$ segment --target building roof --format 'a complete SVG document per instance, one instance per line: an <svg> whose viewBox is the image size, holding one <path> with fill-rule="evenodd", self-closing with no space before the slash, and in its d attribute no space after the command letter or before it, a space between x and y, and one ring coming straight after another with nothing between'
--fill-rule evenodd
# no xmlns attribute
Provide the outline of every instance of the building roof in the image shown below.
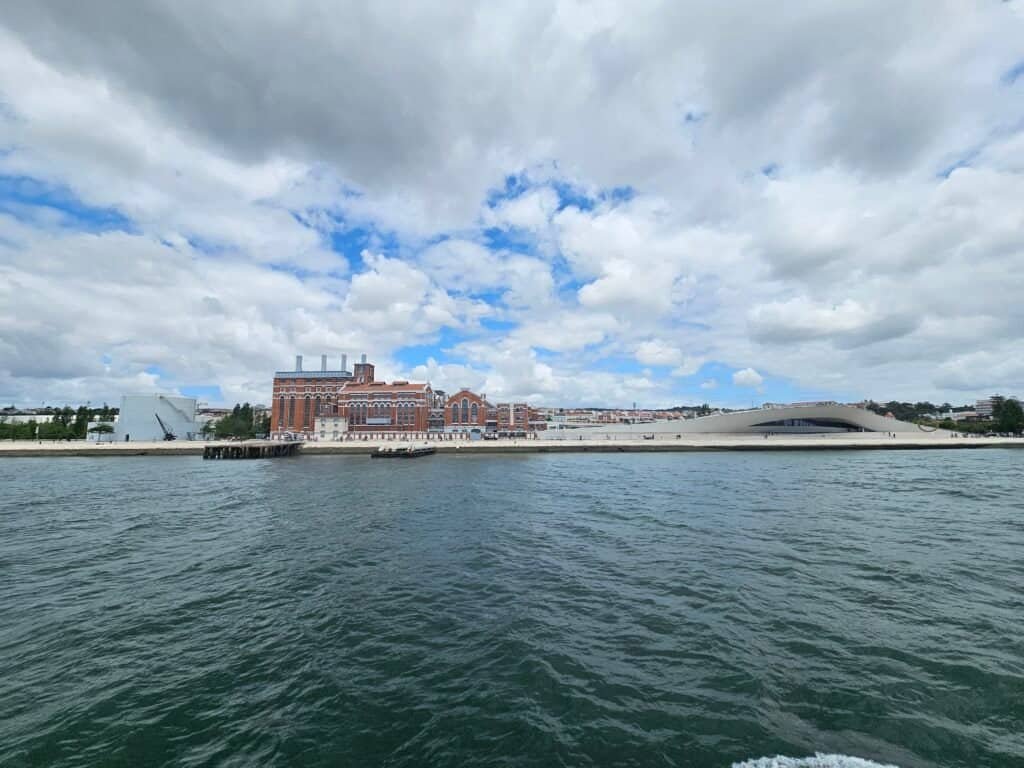
<svg viewBox="0 0 1024 768"><path fill-rule="evenodd" d="M337 370L335 371L277 371L274 375L274 379L311 379L328 378L332 379L343 378L354 378L353 372Z"/></svg>
<svg viewBox="0 0 1024 768"><path fill-rule="evenodd" d="M904 432L919 433L932 430L922 428L915 424L881 416L871 411L853 406L837 405L808 406L804 405L735 411L680 421L659 421L630 424L613 424L578 428L573 434L581 436L611 433L626 435L644 433L759 434L765 430L773 430L776 422L792 420L807 423L800 428L808 432L842 429L862 430L872 432Z"/></svg>
<svg viewBox="0 0 1024 768"><path fill-rule="evenodd" d="M364 384L346 384L339 390L339 394L392 392L406 392L415 391L420 392L429 390L429 384L425 383L414 383L407 382L387 384L383 382L373 382Z"/></svg>
<svg viewBox="0 0 1024 768"><path fill-rule="evenodd" d="M495 407L487 399L485 394L480 393L478 394L467 388L462 388L453 394L447 396L447 402L449 402L460 399L465 396L468 395L478 400L487 407Z"/></svg>

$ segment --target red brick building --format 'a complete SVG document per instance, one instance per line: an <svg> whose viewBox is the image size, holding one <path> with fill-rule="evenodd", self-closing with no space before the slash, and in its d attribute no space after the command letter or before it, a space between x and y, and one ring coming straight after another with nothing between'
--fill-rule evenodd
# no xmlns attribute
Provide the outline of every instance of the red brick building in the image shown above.
<svg viewBox="0 0 1024 768"><path fill-rule="evenodd" d="M486 430L488 414L488 408L494 408L487 403L485 396L476 394L466 389L462 389L448 398L445 405L445 431L469 431L477 428L481 433Z"/></svg>
<svg viewBox="0 0 1024 768"><path fill-rule="evenodd" d="M489 402L484 394L478 395L466 389L463 389L448 398L445 403L445 430L451 432L460 432L478 430L482 433L493 433L504 434L525 433L530 431L530 409L526 403L500 403L496 405Z"/></svg>
<svg viewBox="0 0 1024 768"><path fill-rule="evenodd" d="M337 415L347 418L348 432L358 434L408 432L427 433L430 411L433 401L433 395L429 384L395 381L390 384L372 381L366 384L348 383L337 392L336 409Z"/></svg>
<svg viewBox="0 0 1024 768"><path fill-rule="evenodd" d="M345 418L348 433L363 434L474 432L504 435L529 432L535 416L525 403L502 403L495 405L487 401L486 396L463 389L448 398L441 390L433 391L429 384L395 381L390 384L376 381L374 367L365 356L348 371L344 354L340 370L328 370L327 358L324 354L319 371L303 371L301 356L297 356L295 371L277 371L274 376L271 412L271 437L300 436L312 438L316 430L315 419L319 417Z"/></svg>
<svg viewBox="0 0 1024 768"><path fill-rule="evenodd" d="M496 430L500 433L525 433L530 431L530 409L526 403L500 403L496 406L497 416Z"/></svg>
<svg viewBox="0 0 1024 768"><path fill-rule="evenodd" d="M271 414L271 436L279 436L285 433L300 434L312 434L315 416L332 414L336 395L341 387L355 380L355 374L346 369L347 356L343 355L341 369L328 370L326 354L321 359L320 371L304 371L302 367L302 356L296 356L295 371L279 371L274 374ZM365 362L365 355L362 362L356 365L362 378L373 381L373 366Z"/></svg>

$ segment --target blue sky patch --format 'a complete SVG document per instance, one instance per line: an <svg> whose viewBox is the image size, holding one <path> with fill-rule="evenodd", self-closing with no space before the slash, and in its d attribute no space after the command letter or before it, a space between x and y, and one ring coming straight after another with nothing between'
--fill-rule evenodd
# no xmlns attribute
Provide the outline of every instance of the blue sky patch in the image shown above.
<svg viewBox="0 0 1024 768"><path fill-rule="evenodd" d="M7 213L19 220L35 223L47 219L61 228L91 232L117 231L136 232L135 228L130 219L115 208L91 206L80 199L67 186L55 185L27 176L0 175L0 211Z"/></svg>
<svg viewBox="0 0 1024 768"><path fill-rule="evenodd" d="M442 362L451 362L459 356L450 352L451 348L466 339L465 335L447 327L443 327L433 340L424 344L404 346L394 351L392 357L406 369L426 363L427 359L431 357Z"/></svg>
<svg viewBox="0 0 1024 768"><path fill-rule="evenodd" d="M1001 79L1004 85L1013 85L1024 74L1024 60L1021 60L1005 73L1004 74Z"/></svg>
<svg viewBox="0 0 1024 768"><path fill-rule="evenodd" d="M488 192L485 199L485 205L490 208L495 208L504 201L514 199L518 197L531 188L531 184L528 177L525 173L506 175L503 186L499 189L494 189Z"/></svg>
<svg viewBox="0 0 1024 768"><path fill-rule="evenodd" d="M498 251L503 250L528 255L533 255L536 246L534 237L526 233L494 227L484 229L482 234L484 243L489 249Z"/></svg>
<svg viewBox="0 0 1024 768"><path fill-rule="evenodd" d="M195 397L198 401L212 404L218 404L224 402L222 393L220 387L216 385L190 385L180 387L179 390L182 395L188 397Z"/></svg>

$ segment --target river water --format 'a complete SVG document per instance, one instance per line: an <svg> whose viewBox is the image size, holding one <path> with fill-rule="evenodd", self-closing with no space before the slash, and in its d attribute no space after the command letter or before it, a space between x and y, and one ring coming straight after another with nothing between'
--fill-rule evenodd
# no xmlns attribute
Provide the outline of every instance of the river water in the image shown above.
<svg viewBox="0 0 1024 768"><path fill-rule="evenodd" d="M342 456L216 463L185 457L4 459L0 464L0 766L726 766L773 756L846 755L903 767L1024 765L1024 451L927 451L481 456L435 456L405 462Z"/></svg>

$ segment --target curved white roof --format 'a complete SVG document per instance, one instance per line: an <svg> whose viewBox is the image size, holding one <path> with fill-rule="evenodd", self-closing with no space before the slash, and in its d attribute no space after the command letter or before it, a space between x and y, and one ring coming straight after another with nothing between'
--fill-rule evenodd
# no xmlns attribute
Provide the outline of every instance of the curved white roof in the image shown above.
<svg viewBox="0 0 1024 768"><path fill-rule="evenodd" d="M802 433L855 431L919 433L932 430L924 429L915 424L884 417L862 408L835 404L816 404L811 405L771 407L719 414L694 419L587 427L572 430L573 435L602 434L646 434L657 433L688 434L757 434L765 432L790 433Z"/></svg>

